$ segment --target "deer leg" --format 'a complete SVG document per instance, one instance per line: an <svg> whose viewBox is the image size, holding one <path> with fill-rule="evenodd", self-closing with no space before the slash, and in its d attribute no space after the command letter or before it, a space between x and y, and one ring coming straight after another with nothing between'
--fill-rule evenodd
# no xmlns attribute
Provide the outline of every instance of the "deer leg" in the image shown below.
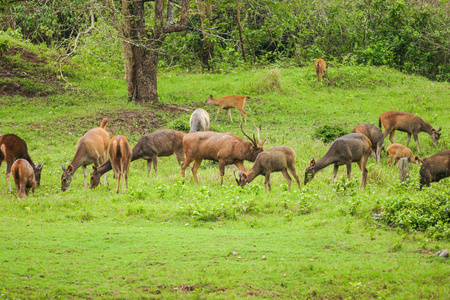
<svg viewBox="0 0 450 300"><path fill-rule="evenodd" d="M238 161L240 162L236 162L235 165L241 172L246 172L245 166L244 165L242 161Z"/></svg>
<svg viewBox="0 0 450 300"><path fill-rule="evenodd" d="M193 160L191 157L186 157L186 158L181 167L181 173L183 182L184 182L185 176L185 170Z"/></svg>
<svg viewBox="0 0 450 300"><path fill-rule="evenodd" d="M360 166L362 173L361 184L360 188L361 187L365 188L367 179L368 171L366 167L367 163L367 157L363 157L360 162L361 165Z"/></svg>
<svg viewBox="0 0 450 300"><path fill-rule="evenodd" d="M392 130L392 127L388 127L386 128L385 126L385 130L383 134L383 142L384 140L387 136Z"/></svg>
<svg viewBox="0 0 450 300"><path fill-rule="evenodd" d="M152 158L151 158L147 160L147 175L148 175L147 177L149 178L151 170L152 162Z"/></svg>
<svg viewBox="0 0 450 300"><path fill-rule="evenodd" d="M221 105L218 109L217 114L214 120L215 121L216 121L222 109Z"/></svg>
<svg viewBox="0 0 450 300"><path fill-rule="evenodd" d="M230 108L228 108L226 109L228 114L230 118L230 121L233 122L231 114L231 112Z"/></svg>
<svg viewBox="0 0 450 300"><path fill-rule="evenodd" d="M299 189L301 189L300 180L298 176L296 171L295 166L291 166L293 167L288 167L291 173L294 177L299 187Z"/></svg>
<svg viewBox="0 0 450 300"><path fill-rule="evenodd" d="M13 158L10 162L10 160L8 156L7 165L7 166L5 174L8 187L10 194L12 191L11 185L10 181L10 178L11 168L14 162Z"/></svg>
<svg viewBox="0 0 450 300"><path fill-rule="evenodd" d="M225 170L225 166L226 166L225 162L223 160L219 160L218 167L219 167L220 179L221 185L223 185L223 178Z"/></svg>
<svg viewBox="0 0 450 300"><path fill-rule="evenodd" d="M156 154L152 156L153 166L153 167L155 171L155 177L157 180L158 176L158 167L157 156Z"/></svg>
<svg viewBox="0 0 450 300"><path fill-rule="evenodd" d="M420 152L419 143L418 137L418 133L413 133L413 136L416 143L418 152Z"/></svg>
<svg viewBox="0 0 450 300"><path fill-rule="evenodd" d="M390 136L389 139L391 142L392 143L396 143L394 142L395 130L393 130L390 132Z"/></svg>
<svg viewBox="0 0 450 300"><path fill-rule="evenodd" d="M5 175L9 191L9 192L13 192L12 191L10 180L9 178L10 176L10 171L9 173L7 169Z"/></svg>
<svg viewBox="0 0 450 300"><path fill-rule="evenodd" d="M86 190L87 186L87 167L86 165L82 165L84 176L84 187Z"/></svg>
<svg viewBox="0 0 450 300"><path fill-rule="evenodd" d="M292 180L287 171L287 169L285 169L281 171L282 175L283 175L287 182L288 188L288 190L290 193L291 183Z"/></svg>
<svg viewBox="0 0 450 300"><path fill-rule="evenodd" d="M380 163L381 157L381 145L377 145L376 152L376 159L378 164Z"/></svg>
<svg viewBox="0 0 450 300"><path fill-rule="evenodd" d="M269 189L269 193L271 190L270 174L270 172L266 172L265 177L265 190L267 193L267 186Z"/></svg>
<svg viewBox="0 0 450 300"><path fill-rule="evenodd" d="M194 160L194 164L192 170L193 176L196 184L198 185L198 181L196 173L197 173L198 168L199 168L202 161L202 159L201 158L197 158Z"/></svg>
<svg viewBox="0 0 450 300"><path fill-rule="evenodd" d="M397 166L398 162L400 159L401 158L397 157L395 159L394 166Z"/></svg>
<svg viewBox="0 0 450 300"><path fill-rule="evenodd" d="M406 146L408 147L411 137L411 133L408 132L407 135L407 139Z"/></svg>
<svg viewBox="0 0 450 300"><path fill-rule="evenodd" d="M334 164L333 173L333 177L332 182L333 184L337 175L339 166L338 164Z"/></svg>
<svg viewBox="0 0 450 300"><path fill-rule="evenodd" d="M347 167L347 177L350 182L351 174L351 166L352 162L350 161L346 163Z"/></svg>

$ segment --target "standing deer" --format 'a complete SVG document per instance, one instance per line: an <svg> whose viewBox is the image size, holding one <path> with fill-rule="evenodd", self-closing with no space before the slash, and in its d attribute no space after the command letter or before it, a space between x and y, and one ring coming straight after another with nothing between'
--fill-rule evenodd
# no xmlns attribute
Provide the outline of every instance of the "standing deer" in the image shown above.
<svg viewBox="0 0 450 300"><path fill-rule="evenodd" d="M260 128L255 127L257 131L257 141L254 136L252 140L244 131L241 124L240 128L243 133L251 142L245 141L241 138L230 133L222 133L206 131L207 132L197 132L186 134L183 140L184 151L186 158L181 168L181 174L184 182L185 174L185 170L193 160L194 162L192 170L196 185L198 182L196 172L200 166L201 162L205 159L217 161L220 174L220 181L223 185L223 178L226 165L234 164L241 172L245 172L244 160L254 162L258 154L263 151L263 145L267 138L262 141L260 139L261 125Z"/></svg>
<svg viewBox="0 0 450 300"><path fill-rule="evenodd" d="M109 141L109 133L104 129L109 118L104 118L101 123L100 127L95 128L90 130L78 141L76 153L72 161L66 169L63 163L62 167L63 173L61 177L61 190L66 191L70 184L77 169L82 166L84 174L84 187L87 188L87 165L92 164L97 166L103 163L107 160ZM108 179L105 176L105 185Z"/></svg>
<svg viewBox="0 0 450 300"><path fill-rule="evenodd" d="M31 188L33 193L34 193L36 181L35 180L35 174L33 166L25 159L19 158L13 164L11 170L17 191L19 199L24 197L28 195L30 188Z"/></svg>
<svg viewBox="0 0 450 300"><path fill-rule="evenodd" d="M0 166L3 161L6 161L7 165L5 175L9 191L12 191L10 180L10 175L12 166L15 160L22 158L29 162L32 167L34 171L35 177L35 182L36 186L40 186L40 182L42 167L43 163L35 165L32 160L28 153L27 148L26 142L22 139L16 135L12 134L7 134L0 136Z"/></svg>
<svg viewBox="0 0 450 300"><path fill-rule="evenodd" d="M251 97L247 96L234 95L224 96L219 98L215 98L211 95L205 100L205 105L212 104L218 106L219 106L216 117L215 117L214 121L216 121L222 109L226 109L228 114L230 118L230 121L233 122L230 109L235 108L239 110L241 114L241 118L244 117L246 123L246 119L247 115L244 109L244 106L247 99L252 99Z"/></svg>
<svg viewBox="0 0 450 300"><path fill-rule="evenodd" d="M291 178L288 173L288 169L296 180L297 184L301 189L299 178L296 171L295 162L296 162L294 150L286 146L276 146L262 152L258 155L251 169L246 172L239 172L239 179L236 178L237 185L243 187L249 183L259 175L265 175L265 191L269 186L269 192L271 189L270 174L274 172L281 172L286 180L287 181L288 189L290 192L291 182Z"/></svg>
<svg viewBox="0 0 450 300"><path fill-rule="evenodd" d="M153 161L153 167L155 171L155 177L158 178L158 167L157 158L159 157L175 155L180 166L184 159L183 148L183 138L186 134L184 132L169 129L165 130L159 130L143 136L137 143L132 150L132 156L131 161L139 159L143 159L147 160L147 174L149 178L151 167ZM95 188L100 182L101 176L112 169L111 161L109 160L99 167L93 166L93 172L91 173L90 188Z"/></svg>
<svg viewBox="0 0 450 300"><path fill-rule="evenodd" d="M390 158L387 165L391 166L391 163L394 159L394 166L396 166L398 162L401 158L408 158L408 162L410 163L414 163L418 165L419 163L423 163L423 159L413 155L410 149L400 144L395 143L388 146L386 151Z"/></svg>
<svg viewBox="0 0 450 300"><path fill-rule="evenodd" d="M209 115L207 111L203 109L196 109L192 114L190 118L190 131L188 132L205 131L209 131L210 123L210 119Z"/></svg>
<svg viewBox="0 0 450 300"><path fill-rule="evenodd" d="M420 172L420 190L424 186L429 187L431 182L438 182L442 179L450 176L450 150L444 150L428 158L425 158L421 167Z"/></svg>
<svg viewBox="0 0 450 300"><path fill-rule="evenodd" d="M372 144L372 152L374 156L378 163L380 163L382 149L384 140L383 135L380 129L373 125L369 124L361 124L363 125L358 125L353 129L352 133L361 133L368 137Z"/></svg>
<svg viewBox="0 0 450 300"><path fill-rule="evenodd" d="M116 179L116 183L117 187L116 193L120 193L119 192L120 181L122 180L122 193L125 193L125 187L128 188L128 174L132 156L132 151L127 139L125 136L117 135L111 139L109 146L109 158L112 167L114 171L114 175Z"/></svg>
<svg viewBox="0 0 450 300"><path fill-rule="evenodd" d="M314 157L311 159L310 164L306 169L304 183L305 185L314 178L315 174L320 170L332 164L334 165L333 176L333 182L334 182L340 165L347 165L347 178L350 180L352 162L356 162L362 171L361 186L365 189L368 171L366 167L368 158L371 154L372 145L369 139L364 135L360 133L352 133L336 139L331 145L325 156L315 163Z"/></svg>
<svg viewBox="0 0 450 300"><path fill-rule="evenodd" d="M382 124L385 129L383 136L384 140L389 133L390 135L389 139L392 143L396 143L394 141L395 130L403 131L407 133L407 141L406 145L408 147L412 134L416 143L418 152L420 152L418 136L419 132L424 132L428 133L431 137L434 145L437 145L440 138L440 132L443 126L441 126L436 130L427 122L423 120L419 117L410 113L399 111L388 111L380 115L379 120L379 128L381 128Z"/></svg>
<svg viewBox="0 0 450 300"><path fill-rule="evenodd" d="M321 83L324 73L328 81L327 72L328 67L323 59L320 58L316 60L315 64L314 64L318 80L319 83L320 81Z"/></svg>

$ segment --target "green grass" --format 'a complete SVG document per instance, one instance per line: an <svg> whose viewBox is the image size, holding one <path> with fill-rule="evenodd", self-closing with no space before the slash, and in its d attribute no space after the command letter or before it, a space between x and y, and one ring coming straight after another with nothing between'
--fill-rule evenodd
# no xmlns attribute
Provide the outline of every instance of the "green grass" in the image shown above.
<svg viewBox="0 0 450 300"><path fill-rule="evenodd" d="M0 261L0 298L10 299L29 298L215 298L224 299L248 297L311 298L392 298L396 299L429 298L446 299L450 291L448 285L449 260L430 257L436 251L450 247L448 238L435 239L429 232L408 231L373 220L370 215L381 212L386 199L402 197L416 198L421 192L417 189L419 166L410 165L410 180L407 186L399 185L397 168L387 166L387 157L378 165L371 157L369 161L368 187L359 190L360 170L354 164L350 183L346 181L345 168L341 168L335 184L331 184L332 166L323 170L306 186L300 190L294 184L290 194L281 173L272 174L272 193L264 192L263 177L259 177L243 189L237 187L233 175L234 166L227 167L223 186L220 186L217 164L204 161L198 172L200 185L196 186L188 169L185 185L181 184L180 168L173 157L159 158L159 178L147 178L145 160L132 162L128 189L125 195L115 193L115 181L109 172L109 185L92 190L83 188L83 172L79 168L67 192L60 191L61 164L68 164L73 157L78 139L105 116L110 118L107 128L111 134L125 134L133 147L142 135L157 129L178 126L189 121L189 113L168 110L160 106L142 106L127 102L125 82L118 78L95 78L78 75L69 79L76 89L44 97L27 98L2 96L0 100L0 133L16 133L27 141L30 155L36 163L44 162L41 185L34 194L19 201L14 193L8 195L5 179L0 180L0 235L2 250ZM230 94L248 95L255 99L246 103L248 119L244 127L247 133L252 134L252 122L262 125L262 137L269 133L265 148L280 145L291 146L297 153L297 170L301 179L311 156L319 160L326 152L329 146L312 138L317 127L322 125L339 126L350 132L355 125L366 123L378 125L378 116L386 110L404 110L418 115L436 127L443 126L440 145L434 147L428 134L420 133L421 158L449 148L450 85L407 75L385 68L343 66L329 69L329 83L318 84L313 68L239 70L228 74L193 74L159 73L159 94L161 103L194 108L202 107L209 94L218 97ZM233 124L224 111L211 127L216 131L229 131L240 136L238 111L233 110ZM444 194L449 190L449 178L430 187L433 193ZM406 143L406 134L397 132L395 142ZM211 119L215 118L216 108L207 106ZM409 147L417 154L413 141Z"/></svg>

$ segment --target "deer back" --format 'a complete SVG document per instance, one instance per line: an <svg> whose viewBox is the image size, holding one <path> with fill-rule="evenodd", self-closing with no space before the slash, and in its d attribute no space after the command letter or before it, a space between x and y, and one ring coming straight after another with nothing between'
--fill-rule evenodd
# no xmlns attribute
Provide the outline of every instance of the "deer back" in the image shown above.
<svg viewBox="0 0 450 300"><path fill-rule="evenodd" d="M383 143L383 135L381 130L375 126L370 124L363 124L355 126L355 127L352 132L353 133L361 133L368 137L372 144L372 147L376 147L377 145L381 146Z"/></svg>
<svg viewBox="0 0 450 300"><path fill-rule="evenodd" d="M442 179L450 176L450 150L444 150L430 157L423 159L423 163L420 170L420 185L423 186L423 185L428 186L432 182L437 182Z"/></svg>
<svg viewBox="0 0 450 300"><path fill-rule="evenodd" d="M167 129L165 130L159 130L148 134L143 136L137 143L132 150L133 154L133 160L140 159L138 158L149 159L154 155L161 156L169 156L175 153L178 157L178 153L182 155L183 151L183 138L186 134L184 132L173 130Z"/></svg>
<svg viewBox="0 0 450 300"><path fill-rule="evenodd" d="M202 131L209 131L210 119L209 115L207 111L203 109L197 109L191 114L190 121L190 134L191 132Z"/></svg>
<svg viewBox="0 0 450 300"><path fill-rule="evenodd" d="M116 166L122 166L126 167L131 161L132 154L132 150L126 137L121 135L115 135L111 140L109 146L109 150L108 150L111 163L113 168Z"/></svg>

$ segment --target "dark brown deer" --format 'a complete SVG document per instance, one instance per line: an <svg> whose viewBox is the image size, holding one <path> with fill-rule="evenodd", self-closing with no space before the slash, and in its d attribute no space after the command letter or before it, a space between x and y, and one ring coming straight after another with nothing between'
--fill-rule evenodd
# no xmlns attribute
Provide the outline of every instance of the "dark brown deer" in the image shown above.
<svg viewBox="0 0 450 300"><path fill-rule="evenodd" d="M20 158L15 161L12 166L11 170L17 191L19 199L24 197L28 195L31 187L33 194L35 189L35 174L33 166L25 159Z"/></svg>
<svg viewBox="0 0 450 300"><path fill-rule="evenodd" d="M152 164L155 171L155 176L157 179L158 173L158 157L175 155L179 164L183 162L184 158L183 149L183 138L186 134L184 132L167 129L165 130L159 130L143 136L137 143L132 150L132 156L131 161L139 159L143 159L147 160L147 172L148 178L150 173ZM93 172L91 173L90 188L95 188L100 182L101 176L112 169L110 160L109 160L99 167L93 166Z"/></svg>
<svg viewBox="0 0 450 300"><path fill-rule="evenodd" d="M22 158L26 160L30 163L33 168L35 176L35 185L38 186L40 185L40 181L42 168L43 163L35 165L32 160L28 153L27 148L26 142L22 139L16 135L12 134L6 134L1 136L0 137L0 166L3 161L6 161L7 166L5 175L8 187L10 192L12 191L10 180L10 175L12 166L15 160Z"/></svg>
<svg viewBox="0 0 450 300"><path fill-rule="evenodd" d="M383 136L384 140L389 133L390 135L389 139L392 143L396 143L394 141L395 130L403 131L407 133L407 141L406 145L408 147L412 134L416 143L418 152L420 152L418 136L419 132L424 132L428 133L431 137L434 145L437 145L440 138L440 132L443 126L440 126L438 130L434 129L429 123L423 120L419 117L410 113L399 111L388 111L380 115L379 120L379 128L381 128L382 124L385 129Z"/></svg>
<svg viewBox="0 0 450 300"><path fill-rule="evenodd" d="M360 124L362 125L358 125L353 129L352 133L361 133L368 137L372 144L372 152L374 156L378 163L380 163L382 149L384 140L383 135L380 129L373 125L369 124Z"/></svg>
<svg viewBox="0 0 450 300"><path fill-rule="evenodd" d="M318 80L318 82L321 82L324 74L327 78L327 71L328 67L323 59L320 58L316 60L315 64L314 64Z"/></svg>
<svg viewBox="0 0 450 300"><path fill-rule="evenodd" d="M112 167L114 171L114 175L116 179L116 183L117 187L116 193L120 193L119 192L120 181L122 180L122 193L125 193L125 189L128 188L128 174L132 156L132 150L130 146L126 137L119 135L115 135L111 140L109 146L109 158Z"/></svg>
<svg viewBox="0 0 450 300"><path fill-rule="evenodd" d="M210 119L209 115L207 111L203 109L196 109L192 114L190 118L190 131L188 132L205 131L209 131L210 123Z"/></svg>
<svg viewBox="0 0 450 300"><path fill-rule="evenodd" d="M224 96L219 98L215 98L211 95L205 100L205 105L212 104L218 106L219 106L216 117L215 117L214 121L216 121L222 109L226 109L228 114L230 118L230 121L233 122L230 109L235 108L239 110L241 114L241 118L244 117L246 123L246 119L247 115L244 109L244 107L246 100L251 99L253 99L252 98L248 96L232 95Z"/></svg>
<svg viewBox="0 0 450 300"><path fill-rule="evenodd" d="M291 182L291 178L288 173L288 169L294 177L300 189L300 180L297 174L295 165L296 161L295 156L295 151L287 146L276 146L262 152L258 155L251 169L245 172L239 172L239 179L236 178L237 185L243 187L249 183L259 175L265 175L265 189L267 192L267 187L271 190L270 174L274 172L281 172L286 180L287 181L288 189L290 192Z"/></svg>
<svg viewBox="0 0 450 300"><path fill-rule="evenodd" d="M97 166L103 163L107 160L109 141L109 133L104 129L109 118L104 118L101 123L100 127L95 128L90 130L78 141L76 153L72 161L66 169L63 163L62 167L63 173L61 177L61 190L65 191L69 186L77 169L82 166L84 174L84 187L87 188L87 165L93 164ZM107 182L107 178L105 176L105 183Z"/></svg>
<svg viewBox="0 0 450 300"><path fill-rule="evenodd" d="M332 164L334 165L333 176L333 183L335 179L340 165L347 165L347 176L349 181L350 179L352 162L356 162L362 171L361 186L365 189L368 171L366 167L368 158L371 154L372 145L369 139L364 135L360 133L352 133L336 139L331 145L325 156L315 163L314 157L311 159L310 164L306 169L305 174L304 184L306 184L312 179L318 171Z"/></svg>
<svg viewBox="0 0 450 300"><path fill-rule="evenodd" d="M260 139L261 125L260 128L255 127L257 131L257 141L254 135L251 139L244 131L241 124L241 131L251 142L245 141L239 137L230 133L222 133L206 131L207 132L197 132L186 134L183 140L184 151L186 158L181 168L181 174L184 182L185 170L193 160L194 162L192 170L196 185L198 182L196 172L200 166L201 162L205 159L217 161L221 180L221 184L223 184L223 178L226 165L235 164L241 172L245 172L244 160L254 162L258 154L263 151L263 145L267 138L262 141Z"/></svg>
<svg viewBox="0 0 450 300"><path fill-rule="evenodd" d="M387 153L390 158L387 165L391 166L392 161L394 161L394 166L396 166L398 162L401 158L408 158L408 162L410 163L414 163L418 165L420 164L418 163L423 163L423 159L420 158L412 154L411 150L403 145L394 143L394 144L389 145L386 150Z"/></svg>
<svg viewBox="0 0 450 300"><path fill-rule="evenodd" d="M429 187L431 182L438 182L442 179L450 176L450 150L444 150L428 158L425 158L421 167L420 172L420 190L424 186Z"/></svg>

